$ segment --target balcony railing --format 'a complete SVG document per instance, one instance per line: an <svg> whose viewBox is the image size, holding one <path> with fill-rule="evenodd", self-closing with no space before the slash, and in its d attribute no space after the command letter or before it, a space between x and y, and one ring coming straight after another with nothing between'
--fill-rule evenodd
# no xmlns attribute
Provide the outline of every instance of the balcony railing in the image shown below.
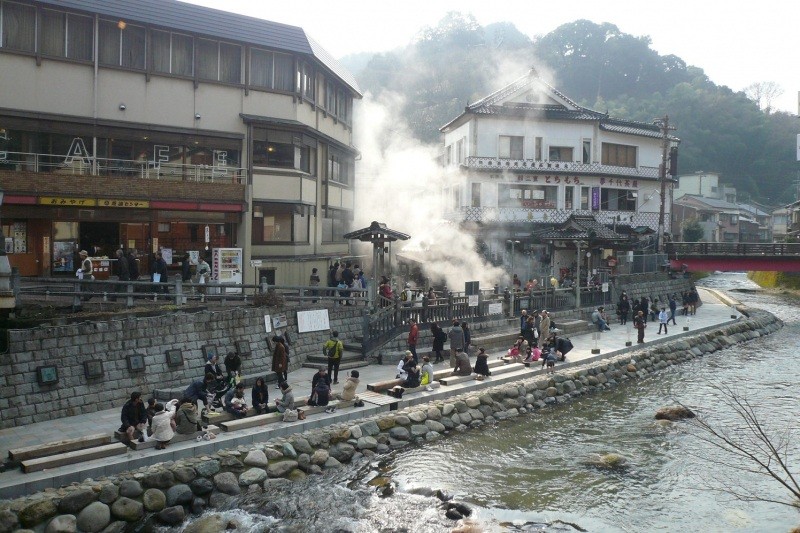
<svg viewBox="0 0 800 533"><path fill-rule="evenodd" d="M9 170L70 175L92 175L113 177L181 181L232 183L246 183L246 169L226 166L201 165L103 158L95 158L45 154L0 151L0 170Z"/></svg>
<svg viewBox="0 0 800 533"><path fill-rule="evenodd" d="M468 169L496 171L543 171L549 173L558 174L602 175L607 176L652 179L659 179L659 167L642 166L636 168L606 165L598 163L586 163L555 161L539 161L527 159L510 159L491 157L482 157L470 156L465 159L465 165Z"/></svg>
<svg viewBox="0 0 800 533"><path fill-rule="evenodd" d="M614 227L614 225L635 227L645 226L657 232L659 214L647 212L605 211L596 211L506 207L461 207L445 213L445 218L455 222L530 222L552 224L564 223L572 215L593 215L600 222ZM664 220L669 230L668 215Z"/></svg>

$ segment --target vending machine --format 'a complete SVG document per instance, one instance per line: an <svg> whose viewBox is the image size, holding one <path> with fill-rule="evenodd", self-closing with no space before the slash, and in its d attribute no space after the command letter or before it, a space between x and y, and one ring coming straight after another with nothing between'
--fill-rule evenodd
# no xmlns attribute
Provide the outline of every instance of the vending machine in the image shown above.
<svg viewBox="0 0 800 533"><path fill-rule="evenodd" d="M211 283L220 285L233 284L241 285L243 282L243 252L241 248L214 248L212 251L212 276ZM228 293L241 293L241 287L221 287L221 289Z"/></svg>

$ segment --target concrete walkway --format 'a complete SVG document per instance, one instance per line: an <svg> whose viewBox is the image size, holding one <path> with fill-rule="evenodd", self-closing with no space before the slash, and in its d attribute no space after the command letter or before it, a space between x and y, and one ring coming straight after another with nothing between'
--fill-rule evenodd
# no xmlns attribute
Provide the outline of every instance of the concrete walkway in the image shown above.
<svg viewBox="0 0 800 533"><path fill-rule="evenodd" d="M469 381L407 396L392 406L367 402L364 408L347 408L331 414L322 413L309 416L307 420L294 423L282 423L222 434L214 441L198 443L194 441L176 443L162 451L151 450L131 451L124 455L28 474L16 468L0 474L0 498L13 497L90 478L98 478L160 462L207 454L224 448L248 444L345 421L358 419L394 409L426 402L529 377L543 372L537 364L530 368L490 377L483 381ZM556 370L601 359L624 352L665 342L674 338L716 328L733 320L732 315L741 316L730 305L732 300L699 288L703 304L694 316L676 318L678 326L670 326L668 335L657 335L658 325L649 323L644 345L636 345L636 332L629 321L627 327L611 322L611 331L570 336L575 348L569 353L566 363L557 363ZM120 406L107 410L14 428L0 430L0 454L6 459L9 449L102 433L111 433L120 426L119 414L126 393L121 391ZM394 364L359 367L360 377L359 393L366 391L366 384L393 378L395 374ZM315 370L305 368L289 373L289 380L297 399L308 397L311 391L311 380ZM270 400L279 397L279 392L273 384L270 388ZM349 371L341 371L339 378L340 384L346 379ZM490 360L505 354L496 352L491 355ZM446 362L435 366L437 370L447 367ZM333 385L334 391L341 391L340 385ZM632 342L632 347L625 347L626 341ZM249 389L245 397L250 401ZM420 357L426 352L419 350Z"/></svg>

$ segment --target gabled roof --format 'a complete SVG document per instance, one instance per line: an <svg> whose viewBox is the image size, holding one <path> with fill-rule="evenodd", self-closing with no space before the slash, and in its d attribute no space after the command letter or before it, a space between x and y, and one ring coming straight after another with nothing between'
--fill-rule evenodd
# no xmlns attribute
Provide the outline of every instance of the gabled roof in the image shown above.
<svg viewBox="0 0 800 533"><path fill-rule="evenodd" d="M675 200L675 203L679 204L688 202L690 203L699 203L717 210L731 210L738 211L739 207L735 204L722 200L695 195L687 194Z"/></svg>
<svg viewBox="0 0 800 533"><path fill-rule="evenodd" d="M628 241L626 236L618 233L597 221L593 215L580 215L572 214L565 222L553 229L536 234L543 240L587 240L590 238L609 241Z"/></svg>
<svg viewBox="0 0 800 533"><path fill-rule="evenodd" d="M749 204L744 204L737 204L741 209L755 216L768 216L770 214L760 209L756 206Z"/></svg>
<svg viewBox="0 0 800 533"><path fill-rule="evenodd" d="M466 115L498 115L525 118L537 117L551 120L598 121L601 129L622 134L660 138L662 134L658 125L609 117L607 113L598 112L581 106L541 78L535 69L531 69L528 73L510 84L467 106L463 113L440 128L442 133ZM679 138L670 135L670 141L680 142ZM515 97L519 98L524 96L526 101L513 101Z"/></svg>
<svg viewBox="0 0 800 533"><path fill-rule="evenodd" d="M360 229L343 235L343 239L356 239L365 242L371 242L375 243L386 242L393 242L399 240L408 240L411 236L398 231L389 229L385 223L373 221L369 227Z"/></svg>
<svg viewBox="0 0 800 533"><path fill-rule="evenodd" d="M327 68L360 97L361 92L355 77L317 43L307 35L302 28L173 0L39 0L40 4L57 8L76 10L133 23L137 22L200 35L215 37L224 40L266 47L274 50L305 54L314 58Z"/></svg>

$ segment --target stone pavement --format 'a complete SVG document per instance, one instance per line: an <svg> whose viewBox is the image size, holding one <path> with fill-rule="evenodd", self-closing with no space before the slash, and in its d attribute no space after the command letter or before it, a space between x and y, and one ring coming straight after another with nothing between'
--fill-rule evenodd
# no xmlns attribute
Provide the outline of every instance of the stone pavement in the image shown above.
<svg viewBox="0 0 800 533"><path fill-rule="evenodd" d="M199 443L192 441L176 443L161 452L151 449L129 452L125 455L25 475L17 468L0 474L0 498L7 498L58 486L90 477L96 478L160 462L209 453L221 449L265 440L335 423L366 417L389 410L388 406L367 403L363 408L347 408L331 414L318 413L299 423L279 424L222 434L216 440ZM627 326L611 323L611 331L570 336L575 348L569 353L566 363L557 363L556 370L601 359L627 351L662 343L677 337L715 328L732 320L731 315L741 315L730 306L734 302L723 295L699 288L703 303L695 316L676 318L678 326L670 326L668 335L656 335L659 326L651 324L647 327L644 345L636 345L636 333L630 321ZM119 412L128 391L120 391L120 405L107 410L19 427L0 430L0 453L5 459L10 449L100 433L113 432L120 425ZM542 372L538 364L524 370L488 378L484 381L470 381L404 397L395 408L453 396L468 391L526 378ZM367 383L394 378L396 363L358 368L360 375L359 392L365 391ZM311 380L315 370L304 368L290 373L289 380L298 399L310 396ZM273 384L270 388L270 400L280 396ZM339 378L340 383L344 382L349 371L341 371ZM448 363L434 365L437 370L445 367ZM505 354L494 352L490 360ZM632 346L626 348L625 341L632 341ZM333 387L335 392L341 390L340 385ZM592 354L592 350L599 350L599 354ZM419 350L420 357L426 352ZM245 397L250 398L249 389Z"/></svg>

